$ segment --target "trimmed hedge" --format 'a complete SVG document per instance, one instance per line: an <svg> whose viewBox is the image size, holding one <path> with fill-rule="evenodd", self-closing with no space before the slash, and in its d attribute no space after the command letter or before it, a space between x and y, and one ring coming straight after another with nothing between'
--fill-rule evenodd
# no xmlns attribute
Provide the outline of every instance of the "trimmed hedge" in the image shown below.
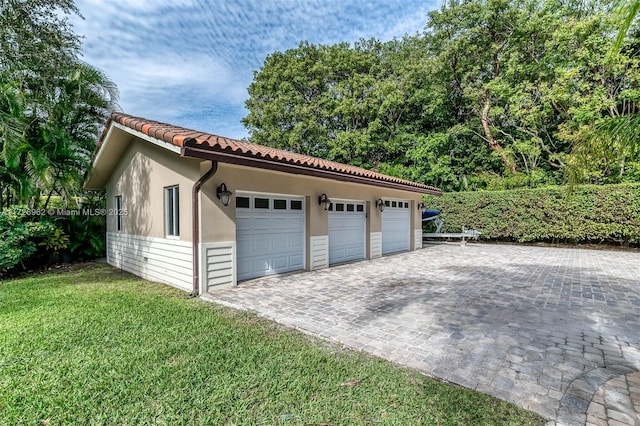
<svg viewBox="0 0 640 426"><path fill-rule="evenodd" d="M441 210L445 223L443 230L449 232L460 232L462 226L482 232L481 239L525 242L616 243L624 245L640 243L640 184L620 184L618 185L588 185L576 187L570 192L566 187L559 187L502 191L446 193L442 197L428 196L426 202L428 207Z"/></svg>

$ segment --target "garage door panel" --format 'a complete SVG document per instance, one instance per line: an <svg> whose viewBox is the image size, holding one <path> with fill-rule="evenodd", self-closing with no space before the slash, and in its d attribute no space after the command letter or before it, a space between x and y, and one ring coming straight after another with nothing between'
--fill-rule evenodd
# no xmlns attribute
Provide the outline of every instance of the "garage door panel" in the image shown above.
<svg viewBox="0 0 640 426"><path fill-rule="evenodd" d="M333 205L328 217L329 227L329 263L332 264L356 260L364 259L365 245L366 216L364 210L364 203L353 201L348 201L344 202L338 202Z"/></svg>
<svg viewBox="0 0 640 426"><path fill-rule="evenodd" d="M242 280L280 273L293 271L304 268L304 235L305 223L302 199L295 197L272 197L262 195L240 195L236 198L242 198L242 205L236 204L236 224L238 248L237 254L238 260L238 279ZM256 206L268 206L268 208L256 208ZM292 210L291 206L297 207Z"/></svg>
<svg viewBox="0 0 640 426"><path fill-rule="evenodd" d="M331 258L333 263L337 263L344 262L352 260L363 259L364 257L364 250L357 248L354 247L350 248L342 248L333 250Z"/></svg>
<svg viewBox="0 0 640 426"><path fill-rule="evenodd" d="M291 256L290 257L290 264L291 268L298 269L300 269L304 267L304 259L302 255L293 255Z"/></svg>
<svg viewBox="0 0 640 426"><path fill-rule="evenodd" d="M272 269L271 268L270 262L268 260L260 259L254 259L252 263L253 265L253 271L251 272L267 272Z"/></svg>
<svg viewBox="0 0 640 426"><path fill-rule="evenodd" d="M385 201L386 208L382 214L382 254L387 254L402 251L410 250L411 226L411 213L409 209L410 202L406 201L396 200Z"/></svg>
<svg viewBox="0 0 640 426"><path fill-rule="evenodd" d="M247 231L251 229L251 223L248 222L243 220L244 218L237 217L236 222L236 232L242 236L241 231Z"/></svg>
<svg viewBox="0 0 640 426"><path fill-rule="evenodd" d="M251 229L255 231L270 231L273 225L272 224L269 217L254 217L251 224Z"/></svg>
<svg viewBox="0 0 640 426"><path fill-rule="evenodd" d="M303 229L304 227L304 218L300 217L298 215L296 216L290 216L282 219L282 223L280 227L282 229L286 231L292 229Z"/></svg>
<svg viewBox="0 0 640 426"><path fill-rule="evenodd" d="M238 277L239 276L245 276L249 274L251 270L251 266L249 262L241 262L243 263L238 263L237 270Z"/></svg>
<svg viewBox="0 0 640 426"><path fill-rule="evenodd" d="M285 218L280 217L278 218L274 218L271 223L271 229L274 230L287 230L289 227L289 221Z"/></svg>
<svg viewBox="0 0 640 426"><path fill-rule="evenodd" d="M237 240L237 248L238 252L242 252L245 253L249 251L250 249L251 242L250 241L245 239L241 240Z"/></svg>
<svg viewBox="0 0 640 426"><path fill-rule="evenodd" d="M288 247L297 251L303 248L303 243L301 239L296 235L289 237L289 240Z"/></svg>
<svg viewBox="0 0 640 426"><path fill-rule="evenodd" d="M331 259L331 263L338 263L342 261L342 259L345 259L346 257L343 249L336 249L334 250L333 250L330 257Z"/></svg>
<svg viewBox="0 0 640 426"><path fill-rule="evenodd" d="M274 257L273 260L273 268L275 269L279 269L286 268L288 265L288 259L285 255L284 257Z"/></svg>
<svg viewBox="0 0 640 426"><path fill-rule="evenodd" d="M271 242L269 238L263 238L265 237L261 238L258 238L254 239L250 245L251 249L255 254L255 252L259 252L268 251L271 247Z"/></svg>
<svg viewBox="0 0 640 426"><path fill-rule="evenodd" d="M285 251L289 248L288 239L287 237L278 235L273 237L271 249L277 251Z"/></svg>

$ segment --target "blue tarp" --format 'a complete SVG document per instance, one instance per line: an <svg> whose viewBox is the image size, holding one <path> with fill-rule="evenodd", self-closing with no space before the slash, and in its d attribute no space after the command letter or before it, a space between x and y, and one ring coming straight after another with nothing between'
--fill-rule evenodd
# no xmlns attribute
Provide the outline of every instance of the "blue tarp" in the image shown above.
<svg viewBox="0 0 640 426"><path fill-rule="evenodd" d="M440 210L430 209L425 209L422 213L422 221L428 221L433 220L440 214Z"/></svg>

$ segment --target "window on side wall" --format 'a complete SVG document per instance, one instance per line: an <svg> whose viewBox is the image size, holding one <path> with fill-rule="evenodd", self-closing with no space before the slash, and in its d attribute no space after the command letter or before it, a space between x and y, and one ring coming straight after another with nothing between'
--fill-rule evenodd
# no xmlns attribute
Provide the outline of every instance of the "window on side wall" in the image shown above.
<svg viewBox="0 0 640 426"><path fill-rule="evenodd" d="M166 187L164 190L165 210L165 232L167 237L179 237L180 233L179 224L179 187L177 186Z"/></svg>
<svg viewBox="0 0 640 426"><path fill-rule="evenodd" d="M118 195L120 196L115 196L115 213L116 231L121 233L122 229L122 196Z"/></svg>

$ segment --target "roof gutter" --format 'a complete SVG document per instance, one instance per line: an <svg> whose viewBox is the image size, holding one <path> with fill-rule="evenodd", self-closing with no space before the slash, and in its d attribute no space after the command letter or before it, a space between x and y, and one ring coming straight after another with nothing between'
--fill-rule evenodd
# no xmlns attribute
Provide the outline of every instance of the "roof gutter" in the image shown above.
<svg viewBox="0 0 640 426"><path fill-rule="evenodd" d="M189 297L197 297L199 294L199 238L200 233L199 218L199 193L202 186L208 180L217 172L218 165L218 161L213 161L210 169L195 182L192 188L192 256L193 278L193 287Z"/></svg>
<svg viewBox="0 0 640 426"><path fill-rule="evenodd" d="M438 195L442 195L441 191L434 189L430 189L417 186L408 185L396 182L379 180L364 176L352 175L324 169L313 168L286 162L282 162L267 158L260 158L245 156L223 151L214 151L207 149L189 146L183 146L181 152L181 156L186 157L191 157L233 164L260 168L290 173L331 179L335 180L376 186L425 194Z"/></svg>

